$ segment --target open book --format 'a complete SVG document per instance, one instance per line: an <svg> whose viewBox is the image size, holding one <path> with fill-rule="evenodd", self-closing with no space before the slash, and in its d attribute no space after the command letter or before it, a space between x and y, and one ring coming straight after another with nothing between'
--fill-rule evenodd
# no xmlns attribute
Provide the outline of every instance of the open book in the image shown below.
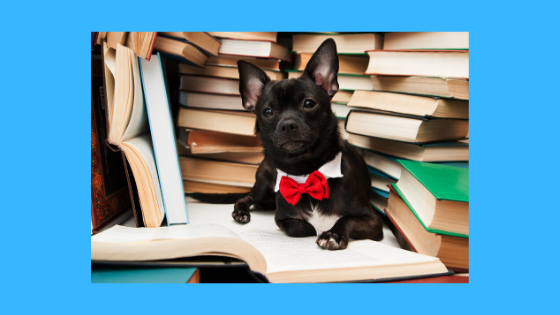
<svg viewBox="0 0 560 315"><path fill-rule="evenodd" d="M234 205L212 205L196 203L189 203L189 225L166 227L155 229L132 228L117 226L91 237L91 261L149 261L208 255L224 256L237 258L246 262L252 271L263 274L272 282L337 282L396 278L443 274L449 272L439 259L407 251L378 242L367 240L351 241L345 251L329 251L319 248L315 243L316 237L295 238L289 237L275 226L273 211L252 211L252 221L244 226L231 220L231 211Z"/></svg>
<svg viewBox="0 0 560 315"><path fill-rule="evenodd" d="M138 195L142 212L142 219L146 227L160 227L164 217L164 208L155 160L142 88L138 59L133 51L125 46L118 44L116 50L107 47L104 42L103 50L106 69L105 74L105 79L107 91L107 106L108 142L120 148L128 161L138 189Z"/></svg>
<svg viewBox="0 0 560 315"><path fill-rule="evenodd" d="M132 171L136 187L131 189L137 190L142 219L138 218L139 214L135 212L137 222L142 221L145 227L159 227L166 216L168 225L188 223L184 195L180 173L167 87L165 81L166 75L163 61L159 55L153 54L150 62L136 57L135 53L127 47L117 44L117 50L107 48L104 44L105 76L107 98L108 142L118 147L123 151Z"/></svg>

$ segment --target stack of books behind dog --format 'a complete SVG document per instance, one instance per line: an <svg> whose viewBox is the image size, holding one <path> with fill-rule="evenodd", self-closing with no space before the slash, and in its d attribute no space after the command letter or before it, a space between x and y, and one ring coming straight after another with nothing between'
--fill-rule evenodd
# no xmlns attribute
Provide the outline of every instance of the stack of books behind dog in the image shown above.
<svg viewBox="0 0 560 315"><path fill-rule="evenodd" d="M176 92L176 99L179 104L177 122L177 144L185 192L214 193L244 193L249 191L254 184L256 171L264 156L260 138L256 133L256 116L242 107L239 89L239 76L237 66L237 60L245 60L262 68L272 80L280 80L284 78L280 70L280 60L289 61L291 56L288 49L276 42L277 33L270 32L250 33L234 33L212 32L207 36L215 36L220 45L215 56L210 55L205 61L203 67L185 63L178 63L178 72L180 77L179 88Z"/></svg>
<svg viewBox="0 0 560 315"><path fill-rule="evenodd" d="M407 247L428 255L442 255L443 251L433 247L429 250L418 242L435 244L433 239L447 238L446 246L454 249L454 259L446 266L460 270L468 270L468 131L468 52L468 33L385 33L383 49L367 51L370 58L366 73L372 76L373 91L355 91L347 104L354 109L349 113L346 124L346 130L349 134L348 141L363 150L364 158L369 167L372 181L372 205L381 213L395 214L396 209L405 204L401 198L406 197L393 188L407 171L397 159L417 161L424 165L433 163L447 167L462 169L467 174L458 179L463 186L466 177L467 185L467 197L466 216L461 217L459 224L467 225L467 232L441 236L450 231L424 229L423 233L410 229L411 224L395 223L397 234L402 233L403 247ZM420 220L415 226L426 227ZM413 215L407 217L408 222L414 218L418 218ZM428 168L428 173L437 171Z"/></svg>

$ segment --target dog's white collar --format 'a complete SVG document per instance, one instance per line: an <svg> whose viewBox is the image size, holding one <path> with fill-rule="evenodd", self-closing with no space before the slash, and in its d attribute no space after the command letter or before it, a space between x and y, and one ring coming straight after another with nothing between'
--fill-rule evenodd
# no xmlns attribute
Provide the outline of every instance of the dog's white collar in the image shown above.
<svg viewBox="0 0 560 315"><path fill-rule="evenodd" d="M339 178L344 176L341 172L341 162L342 152L339 152L334 159L326 163L317 170L321 172L326 179L333 178ZM300 184L305 183L309 175L309 174L300 176L287 174L287 173L277 168L277 179L274 192L275 191L276 193L279 189L280 181L283 175L291 178Z"/></svg>

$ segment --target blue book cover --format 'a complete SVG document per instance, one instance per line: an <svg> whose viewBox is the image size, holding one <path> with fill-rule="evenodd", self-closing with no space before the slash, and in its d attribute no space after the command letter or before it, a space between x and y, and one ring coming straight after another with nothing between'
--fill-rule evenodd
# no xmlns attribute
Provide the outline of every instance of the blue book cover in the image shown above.
<svg viewBox="0 0 560 315"><path fill-rule="evenodd" d="M91 283L187 283L192 277L197 270L197 268L144 268L124 267L114 266L92 265L91 270Z"/></svg>
<svg viewBox="0 0 560 315"><path fill-rule="evenodd" d="M376 188L372 187L373 192L378 194L384 198L387 199L389 198L389 192L384 191Z"/></svg>

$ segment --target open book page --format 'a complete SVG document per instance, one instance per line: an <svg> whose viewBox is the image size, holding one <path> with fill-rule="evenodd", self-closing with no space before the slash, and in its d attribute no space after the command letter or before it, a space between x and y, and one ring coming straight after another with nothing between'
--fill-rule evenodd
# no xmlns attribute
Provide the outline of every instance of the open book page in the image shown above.
<svg viewBox="0 0 560 315"><path fill-rule="evenodd" d="M116 51L113 49L108 47L106 42L103 42L104 64L105 69L104 73L105 77L105 86L107 98L107 111L107 124L110 126L112 119L113 102L114 98L115 79L114 79L116 68Z"/></svg>
<svg viewBox="0 0 560 315"><path fill-rule="evenodd" d="M413 263L435 260L436 258L418 254L369 240L363 240L351 241L346 250L332 251L322 249L315 244L316 237L296 238L287 237L283 232L277 231L253 230L240 233L245 239L259 250L265 258L267 263L267 274L271 273L294 270L331 269L350 267L387 265Z"/></svg>
<svg viewBox="0 0 560 315"><path fill-rule="evenodd" d="M301 238L289 237L277 227L274 221L274 211L251 211L251 222L245 224L241 224L234 221L231 216L233 205L217 205L194 202L188 197L189 217L192 223L217 223L237 233L260 251L266 259L267 267L267 274L286 271L299 270L332 269L349 267L374 266L428 262L438 259L400 249L399 245L392 233L385 224L384 229L384 240L380 242L368 240L351 240L347 249L339 251L330 251L322 249L315 244L316 236Z"/></svg>
<svg viewBox="0 0 560 315"><path fill-rule="evenodd" d="M219 255L238 258L247 262L251 269L262 273L266 273L265 257L245 240L232 231L223 226L214 224L190 224L188 225L179 225L168 227L161 227L156 229L116 226L91 237L91 260L96 261L145 261L171 259L209 255Z"/></svg>
<svg viewBox="0 0 560 315"><path fill-rule="evenodd" d="M189 218L192 223L216 223L225 226L234 231L241 233L245 231L254 229L270 231L280 231L275 222L274 217L274 211L251 211L251 221L246 224L241 224L234 221L231 215L234 206L233 204L223 205L209 204L201 203L191 198L186 198L187 202ZM383 228L384 238L380 243L393 247L400 248L398 242L385 222ZM314 237L311 243L316 246L314 242L317 237Z"/></svg>
<svg viewBox="0 0 560 315"><path fill-rule="evenodd" d="M214 237L221 237L240 238L237 234L223 226L215 224L192 224L190 225L180 225L169 227L161 227L156 229L128 227L117 225L101 233L95 235L91 237L91 242L118 243L123 243L160 240L175 239L191 239L211 236Z"/></svg>
<svg viewBox="0 0 560 315"><path fill-rule="evenodd" d="M149 171L149 176L152 181L154 189L155 196L157 200L158 206L162 219L164 215L164 208L162 200L161 188L159 182L158 175L156 167L151 138L149 134L144 134L144 135L131 139L123 143L123 146L127 146L132 148L137 151L139 155L143 158L145 165ZM140 179L140 174L134 174L136 180ZM125 149L125 154L127 154L128 149ZM141 205L143 209L144 213L144 207L145 206Z"/></svg>
<svg viewBox="0 0 560 315"><path fill-rule="evenodd" d="M134 94L133 99L132 111L129 122L122 139L123 142L145 133L149 131L148 119L145 106L139 67L137 57L132 57L131 62Z"/></svg>

